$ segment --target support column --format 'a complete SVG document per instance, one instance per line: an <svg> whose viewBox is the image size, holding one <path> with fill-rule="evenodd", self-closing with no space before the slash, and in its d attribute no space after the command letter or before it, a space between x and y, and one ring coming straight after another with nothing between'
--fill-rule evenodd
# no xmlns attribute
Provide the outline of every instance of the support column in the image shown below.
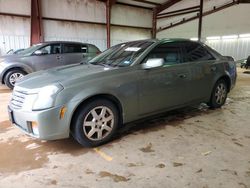
<svg viewBox="0 0 250 188"><path fill-rule="evenodd" d="M200 0L200 5L199 18L198 33L198 40L201 41L202 31L202 26L203 12L203 0Z"/></svg>
<svg viewBox="0 0 250 188"><path fill-rule="evenodd" d="M111 13L111 2L112 1L108 0L106 2L106 25L107 39L107 48L110 48L110 27Z"/></svg>
<svg viewBox="0 0 250 188"><path fill-rule="evenodd" d="M152 26L152 38L155 39L156 37L157 23L157 11L154 7L153 11Z"/></svg>
<svg viewBox="0 0 250 188"><path fill-rule="evenodd" d="M31 25L30 42L31 45L38 43L43 42L43 38L42 23L41 6L41 0L31 0L31 19L30 21Z"/></svg>

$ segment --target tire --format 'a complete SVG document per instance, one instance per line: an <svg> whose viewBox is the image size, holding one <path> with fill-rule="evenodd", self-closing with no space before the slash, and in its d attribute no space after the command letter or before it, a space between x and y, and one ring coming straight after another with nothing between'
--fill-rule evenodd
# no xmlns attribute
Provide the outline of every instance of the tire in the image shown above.
<svg viewBox="0 0 250 188"><path fill-rule="evenodd" d="M210 102L207 104L212 108L219 108L223 105L224 105L227 98L228 90L227 85L225 80L221 79L222 80L218 80L215 85L212 92Z"/></svg>
<svg viewBox="0 0 250 188"><path fill-rule="evenodd" d="M98 99L83 105L76 113L73 117L71 134L72 134L75 140L83 146L88 147L95 147L107 143L115 134L118 128L119 120L119 114L117 109L115 105L111 102L107 100L103 99Z"/></svg>
<svg viewBox="0 0 250 188"><path fill-rule="evenodd" d="M11 89L13 89L16 81L21 78L27 74L26 72L19 69L15 69L8 71L4 78L4 81L5 85Z"/></svg>

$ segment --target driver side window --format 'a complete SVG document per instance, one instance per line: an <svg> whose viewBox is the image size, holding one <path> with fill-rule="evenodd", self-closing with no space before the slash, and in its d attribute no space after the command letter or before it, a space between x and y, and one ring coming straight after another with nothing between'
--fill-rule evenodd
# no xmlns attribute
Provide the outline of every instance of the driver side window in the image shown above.
<svg viewBox="0 0 250 188"><path fill-rule="evenodd" d="M40 49L43 53L44 54L60 54L61 52L61 45L59 44L50 44L52 45L48 45Z"/></svg>
<svg viewBox="0 0 250 188"><path fill-rule="evenodd" d="M180 46L173 43L164 43L166 44L161 44L153 49L149 54L147 58L147 59L156 58L160 58L164 60L164 66L167 66L174 65L178 64L182 62L181 52L181 48Z"/></svg>

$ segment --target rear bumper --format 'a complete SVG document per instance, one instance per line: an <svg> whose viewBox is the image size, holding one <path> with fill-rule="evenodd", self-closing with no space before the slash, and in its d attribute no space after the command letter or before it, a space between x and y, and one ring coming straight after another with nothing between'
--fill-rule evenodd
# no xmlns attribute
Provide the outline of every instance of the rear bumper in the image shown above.
<svg viewBox="0 0 250 188"><path fill-rule="evenodd" d="M11 109L9 105L8 108L10 120L12 121L12 124L19 128L27 134L33 137L44 140L53 140L65 138L69 137L69 118L66 113L64 118L60 120L60 111L61 107L55 107L50 109L38 111L26 112L19 110ZM38 126L37 131L33 131L31 124L31 122L36 122Z"/></svg>

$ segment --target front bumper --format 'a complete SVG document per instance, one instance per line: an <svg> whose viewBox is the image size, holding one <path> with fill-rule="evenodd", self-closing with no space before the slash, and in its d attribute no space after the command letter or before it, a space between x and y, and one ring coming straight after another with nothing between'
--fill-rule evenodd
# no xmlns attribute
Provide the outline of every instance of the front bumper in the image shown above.
<svg viewBox="0 0 250 188"><path fill-rule="evenodd" d="M64 118L60 119L60 111L62 107L63 106L51 108L46 110L26 112L21 110L17 110L13 109L9 106L8 105L9 116L12 123L14 125L22 130L27 134L33 137L44 140L54 140L58 139L67 138L69 137L70 123L69 117L66 112ZM32 129L31 122L36 122L37 124L38 129L38 133Z"/></svg>

